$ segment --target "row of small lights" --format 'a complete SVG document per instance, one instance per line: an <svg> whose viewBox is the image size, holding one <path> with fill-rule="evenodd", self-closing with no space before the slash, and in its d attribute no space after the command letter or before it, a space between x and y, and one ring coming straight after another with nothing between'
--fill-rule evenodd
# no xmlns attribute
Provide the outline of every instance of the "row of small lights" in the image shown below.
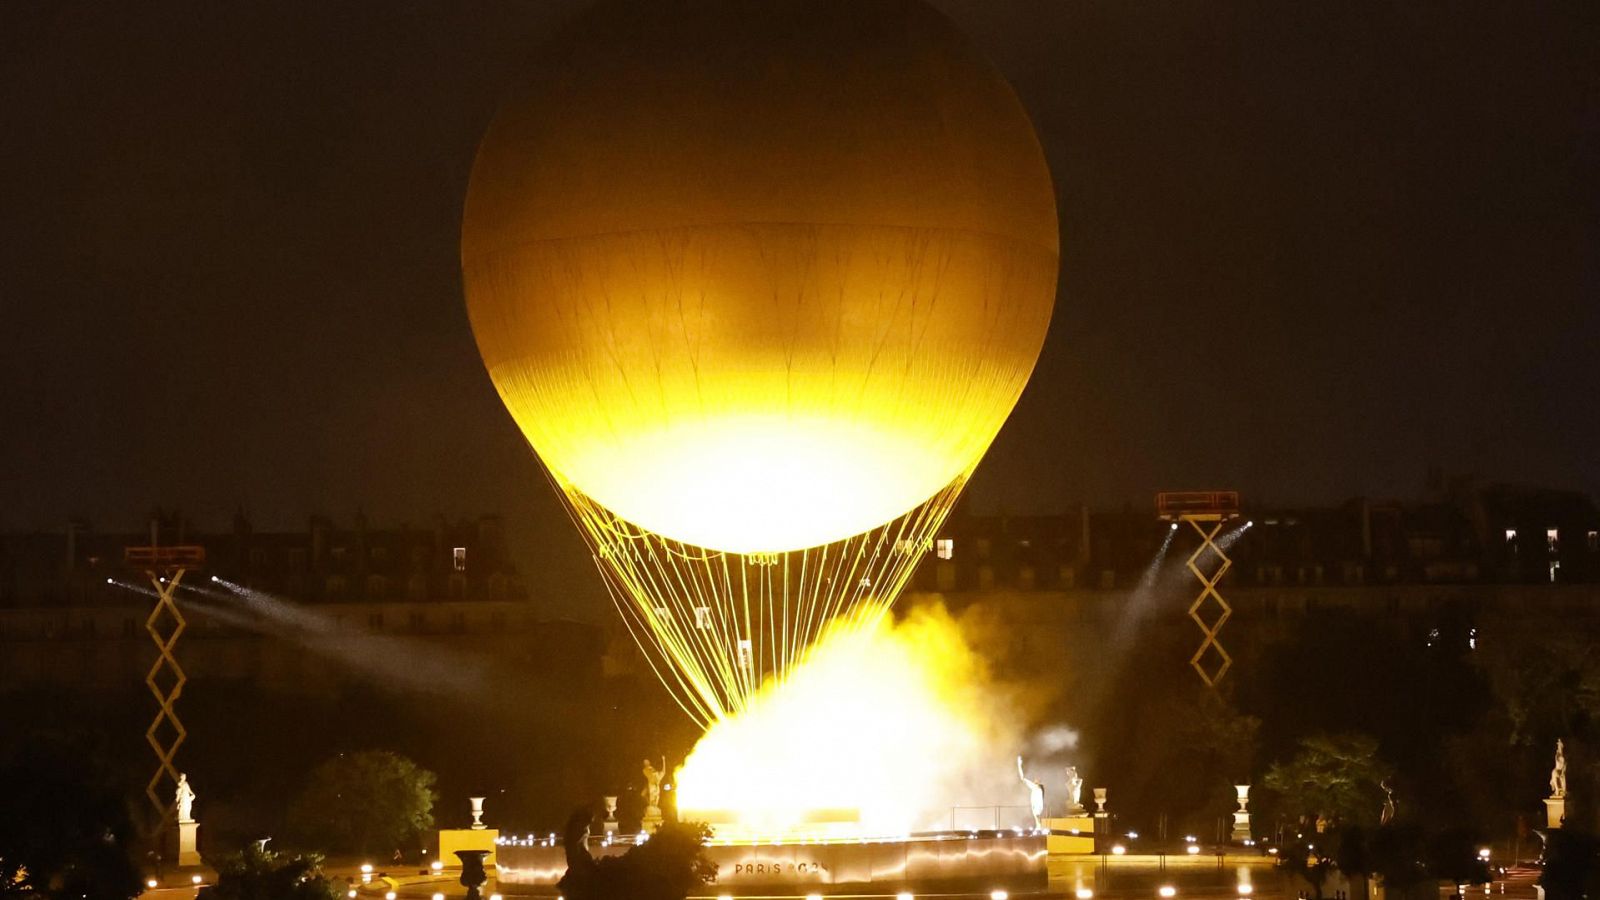
<svg viewBox="0 0 1600 900"><path fill-rule="evenodd" d="M147 889L155 889L160 885L156 878L150 878L145 881ZM203 876L196 874L191 876L191 883L196 886L203 885Z"/></svg>
<svg viewBox="0 0 1600 900"><path fill-rule="evenodd" d="M1163 885L1158 890L1159 896L1165 900L1175 897L1177 893L1176 888L1170 885ZM1075 895L1078 900L1093 900L1094 892L1088 888L1078 888ZM989 893L990 900L1008 900L1009 896L1008 892L1002 889L995 889ZM1238 894L1242 897L1251 895L1253 891L1251 884L1246 883L1238 885ZM896 900L915 900L915 894L907 891L896 894ZM363 864L362 869L365 881L369 880L372 869L371 864ZM384 894L384 900L397 900L397 893L391 890ZM192 875L191 881L195 886L204 883L201 875ZM821 894L807 894L805 900L825 900ZM148 888L155 889L158 885L157 879L148 879L146 883ZM434 893L430 900L446 900L444 893ZM347 892L347 898L357 898L358 892L353 888ZM488 900L503 900L502 894L490 894ZM724 894L718 896L717 900L734 900L732 895ZM442 869L442 862L436 861L431 866L436 871ZM1481 851L1480 856L1487 858L1486 851ZM557 900L564 900L558 896Z"/></svg>
<svg viewBox="0 0 1600 900"><path fill-rule="evenodd" d="M495 843L500 846L524 848L557 846L559 842L558 836L553 833L543 838L530 834L521 837L513 836L503 836L496 839ZM850 839L804 839L793 842L800 845L852 843L861 844L891 841L902 841L911 839L910 834L899 836L888 836L873 838L865 837ZM995 836L1035 837L1047 834L1045 829L1026 829L1018 827L1006 832L998 832ZM949 840L963 839L961 835L940 835L927 837L922 839ZM635 844L649 841L649 833L641 832L632 837ZM610 846L618 839L612 835L607 835L602 842L602 846ZM980 835L979 831L973 830L966 833L965 837L974 838ZM739 843L739 840L730 839L727 843Z"/></svg>

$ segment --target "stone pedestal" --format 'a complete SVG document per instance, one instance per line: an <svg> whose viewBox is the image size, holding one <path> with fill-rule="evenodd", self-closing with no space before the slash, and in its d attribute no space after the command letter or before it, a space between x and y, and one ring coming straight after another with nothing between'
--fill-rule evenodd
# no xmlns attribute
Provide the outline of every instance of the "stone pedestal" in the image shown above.
<svg viewBox="0 0 1600 900"><path fill-rule="evenodd" d="M469 828L465 829L441 829L437 834L439 857L447 866L454 867L454 861L459 859L458 854L463 851L485 851L484 863L491 866L497 864L496 851L499 834L498 829L484 828Z"/></svg>
<svg viewBox="0 0 1600 900"><path fill-rule="evenodd" d="M197 867L203 864L197 846L198 822L192 820L178 822L178 843L177 864L181 867Z"/></svg>
<svg viewBox="0 0 1600 900"><path fill-rule="evenodd" d="M1565 817L1565 795L1549 797L1544 800L1547 818L1547 828L1554 829L1562 827Z"/></svg>
<svg viewBox="0 0 1600 900"><path fill-rule="evenodd" d="M1236 792L1239 809L1233 812L1234 823L1230 837L1233 842L1240 843L1252 837L1251 830L1250 814L1248 810L1250 784L1234 785Z"/></svg>
<svg viewBox="0 0 1600 900"><path fill-rule="evenodd" d="M641 823L641 827L643 831L649 834L653 834L660 828L663 823L663 816L659 807L650 806L646 809Z"/></svg>
<svg viewBox="0 0 1600 900"><path fill-rule="evenodd" d="M1047 852L1051 854L1093 854L1095 850L1095 823L1093 818L1087 815L1079 816L1051 817L1042 819L1040 824L1049 831L1046 841Z"/></svg>

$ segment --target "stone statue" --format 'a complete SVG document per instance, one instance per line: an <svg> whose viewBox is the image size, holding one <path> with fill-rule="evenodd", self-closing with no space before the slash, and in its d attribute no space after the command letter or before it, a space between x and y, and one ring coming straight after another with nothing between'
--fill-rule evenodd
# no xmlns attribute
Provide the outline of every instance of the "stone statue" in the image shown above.
<svg viewBox="0 0 1600 900"><path fill-rule="evenodd" d="M1017 759L1017 768L1019 777L1029 791L1030 807L1036 827L1042 827L1045 805L1044 788L1042 783L1028 778L1024 772L1023 758L1019 755Z"/></svg>
<svg viewBox="0 0 1600 900"><path fill-rule="evenodd" d="M1567 792L1567 767L1564 752L1564 743L1563 739L1557 739L1556 746L1554 764L1550 777L1551 798L1564 798Z"/></svg>
<svg viewBox="0 0 1600 900"><path fill-rule="evenodd" d="M193 822L193 805L196 795L188 783L186 773L180 773L176 788L175 799L178 821L184 823Z"/></svg>
<svg viewBox="0 0 1600 900"><path fill-rule="evenodd" d="M642 774L645 780L645 785L642 792L646 808L645 817L661 817L660 806L661 785L666 769L666 762L663 756L660 768L655 767L649 759L643 760Z"/></svg>
<svg viewBox="0 0 1600 900"><path fill-rule="evenodd" d="M1066 784L1068 795L1068 815L1081 815L1084 811L1081 800L1081 795L1083 780L1079 774L1076 766L1066 766Z"/></svg>
<svg viewBox="0 0 1600 900"><path fill-rule="evenodd" d="M1396 815L1397 809L1394 790L1390 779L1386 778L1380 782L1380 786L1385 793L1380 819L1380 825L1387 825L1393 822Z"/></svg>

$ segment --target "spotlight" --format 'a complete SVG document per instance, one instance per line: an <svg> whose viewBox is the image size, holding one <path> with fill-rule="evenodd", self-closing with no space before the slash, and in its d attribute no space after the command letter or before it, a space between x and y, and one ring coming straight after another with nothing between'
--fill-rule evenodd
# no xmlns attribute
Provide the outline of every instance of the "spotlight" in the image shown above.
<svg viewBox="0 0 1600 900"><path fill-rule="evenodd" d="M373 870L373 865L369 863L363 863L360 867L360 871L365 874L370 874Z"/></svg>
<svg viewBox="0 0 1600 900"><path fill-rule="evenodd" d="M387 891L384 896L384 900L396 900L396 893L393 891Z"/></svg>
<svg viewBox="0 0 1600 900"><path fill-rule="evenodd" d="M1111 849L1111 853L1114 855L1124 855L1126 852L1126 848L1121 844L1114 844Z"/></svg>
<svg viewBox="0 0 1600 900"><path fill-rule="evenodd" d="M806 900L822 900L822 895L814 893L806 895Z"/></svg>
<svg viewBox="0 0 1600 900"><path fill-rule="evenodd" d="M502 895L497 893L491 894L489 900L503 900Z"/></svg>
<svg viewBox="0 0 1600 900"><path fill-rule="evenodd" d="M1240 883L1237 888L1239 896L1250 896L1253 892L1253 885L1249 883Z"/></svg>
<svg viewBox="0 0 1600 900"><path fill-rule="evenodd" d="M444 900L444 893L436 893L432 895L432 900Z"/></svg>
<svg viewBox="0 0 1600 900"><path fill-rule="evenodd" d="M1186 852L1190 855L1198 855L1200 851L1200 847L1196 844L1188 844Z"/></svg>
<svg viewBox="0 0 1600 900"><path fill-rule="evenodd" d="M1162 885L1158 890L1159 896L1163 898L1170 898L1175 897L1177 892L1175 887L1171 885Z"/></svg>
<svg viewBox="0 0 1600 900"><path fill-rule="evenodd" d="M214 583L219 583L222 581L218 576L214 575L210 577L210 581Z"/></svg>
<svg viewBox="0 0 1600 900"><path fill-rule="evenodd" d="M908 891L901 891L896 896L896 900L914 900L914 895Z"/></svg>
<svg viewBox="0 0 1600 900"><path fill-rule="evenodd" d="M990 900L1008 900L1009 895L1008 892L1002 889L996 889L990 892Z"/></svg>
<svg viewBox="0 0 1600 900"><path fill-rule="evenodd" d="M1076 896L1077 900L1092 900L1094 893L1091 889L1085 887L1081 887L1076 890Z"/></svg>
<svg viewBox="0 0 1600 900"><path fill-rule="evenodd" d="M347 897L352 899L356 897L358 892L353 888L347 891Z"/></svg>
<svg viewBox="0 0 1600 900"><path fill-rule="evenodd" d="M1253 527L1253 520L1247 520L1244 527L1249 528Z"/></svg>
<svg viewBox="0 0 1600 900"><path fill-rule="evenodd" d="M732 896L727 894L723 894L718 896L717 900L732 900Z"/></svg>
<svg viewBox="0 0 1600 900"><path fill-rule="evenodd" d="M1487 860L1491 857L1491 852L1489 848L1485 847L1480 849L1478 852L1478 857L1483 860Z"/></svg>
<svg viewBox="0 0 1600 900"><path fill-rule="evenodd" d="M157 880L152 878L153 879L147 879L146 884L147 888L151 889L155 889L158 883Z"/></svg>
<svg viewBox="0 0 1600 900"><path fill-rule="evenodd" d="M196 874L191 877L191 883L197 885L202 884L202 875Z"/></svg>
<svg viewBox="0 0 1600 900"><path fill-rule="evenodd" d="M1170 525L1170 531L1175 531L1179 528L1178 524L1175 522Z"/></svg>
<svg viewBox="0 0 1600 900"><path fill-rule="evenodd" d="M163 576L159 578L159 582L164 584L167 583L167 578Z"/></svg>
<svg viewBox="0 0 1600 900"><path fill-rule="evenodd" d="M109 585L116 584L113 578L108 577L105 583Z"/></svg>
<svg viewBox="0 0 1600 900"><path fill-rule="evenodd" d="M1134 831L1130 831L1126 833L1126 837L1131 840L1136 839L1139 837L1138 833Z"/></svg>
<svg viewBox="0 0 1600 900"><path fill-rule="evenodd" d="M431 869L435 872L443 871L444 863L440 860L434 860L431 864Z"/></svg>

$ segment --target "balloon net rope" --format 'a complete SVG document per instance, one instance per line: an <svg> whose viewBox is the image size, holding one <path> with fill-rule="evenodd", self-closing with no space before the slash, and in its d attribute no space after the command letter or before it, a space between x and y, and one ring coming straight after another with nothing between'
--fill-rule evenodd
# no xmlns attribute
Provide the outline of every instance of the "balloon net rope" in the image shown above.
<svg viewBox="0 0 1600 900"><path fill-rule="evenodd" d="M885 614L901 592L924 554L933 550L933 539L968 479L965 473L912 511L882 526L830 544L782 553L733 553L714 551L675 541L632 525L554 476L591 550L624 623L658 677L688 715L705 725L739 714L749 706L766 681L781 682L830 623L842 620L871 621Z"/></svg>

